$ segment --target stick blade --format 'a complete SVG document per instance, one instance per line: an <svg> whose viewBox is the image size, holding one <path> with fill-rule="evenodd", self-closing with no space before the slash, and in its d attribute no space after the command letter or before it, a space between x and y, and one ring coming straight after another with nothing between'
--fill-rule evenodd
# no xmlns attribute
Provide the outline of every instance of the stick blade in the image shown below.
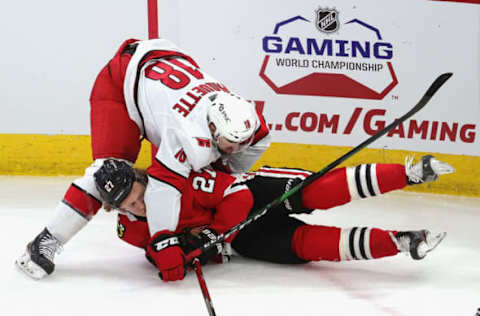
<svg viewBox="0 0 480 316"><path fill-rule="evenodd" d="M426 96L431 97L441 88L441 86L454 74L450 72L442 74L440 76L436 78L425 94Z"/></svg>

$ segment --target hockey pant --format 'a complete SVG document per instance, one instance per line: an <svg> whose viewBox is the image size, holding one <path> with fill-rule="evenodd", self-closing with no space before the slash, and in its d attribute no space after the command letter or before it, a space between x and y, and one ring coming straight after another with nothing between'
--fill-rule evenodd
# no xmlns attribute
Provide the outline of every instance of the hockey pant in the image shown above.
<svg viewBox="0 0 480 316"><path fill-rule="evenodd" d="M85 172L83 177L75 180L68 189L63 199L57 206L54 217L46 227L60 242L65 243L87 224L90 219L96 214L102 205L99 194L95 187L93 175L102 165L104 158L111 158L122 159L132 163L136 161L141 145L140 131L137 126L129 117L124 100L123 91L123 83L127 65L132 55L124 50L134 40L128 40L122 44L115 56L101 71L97 77L90 96L91 110L91 131L92 153L94 162Z"/></svg>

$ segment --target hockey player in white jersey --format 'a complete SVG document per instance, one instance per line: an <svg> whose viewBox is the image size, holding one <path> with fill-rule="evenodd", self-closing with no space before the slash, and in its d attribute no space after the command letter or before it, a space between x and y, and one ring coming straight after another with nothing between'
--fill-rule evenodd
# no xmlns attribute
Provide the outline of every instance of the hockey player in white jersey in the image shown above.
<svg viewBox="0 0 480 316"><path fill-rule="evenodd" d="M102 70L97 78L91 93L91 129L93 164L86 169L84 176L74 181L59 204L52 219L35 239L28 244L25 252L16 261L16 265L29 276L39 280L54 271L54 257L71 238L83 228L102 206L102 199L95 185L93 175L107 158L115 158L133 164L137 159L142 139L148 139L157 149L154 166L149 169L149 179L145 197L146 206L149 211L147 217L152 238L169 240L178 223L180 208L180 197L190 171L212 165L232 173L247 171L269 146L270 137L264 118L255 108L253 104L234 94L223 84L202 71L194 60L165 38L145 41L129 40L123 43L113 58ZM161 258L168 255L170 263L175 254L159 251L155 260L160 271L169 269ZM119 190L118 197L126 193Z"/></svg>

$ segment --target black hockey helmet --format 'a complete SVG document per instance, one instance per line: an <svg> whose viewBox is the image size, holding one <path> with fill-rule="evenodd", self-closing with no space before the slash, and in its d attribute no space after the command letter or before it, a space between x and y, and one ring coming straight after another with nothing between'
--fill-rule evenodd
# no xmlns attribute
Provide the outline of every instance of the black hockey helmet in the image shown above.
<svg viewBox="0 0 480 316"><path fill-rule="evenodd" d="M94 173L95 183L96 187L104 201L114 207L118 208L125 198L130 194L135 178L135 174L133 168L125 162L123 161L111 159L107 159L99 169Z"/></svg>

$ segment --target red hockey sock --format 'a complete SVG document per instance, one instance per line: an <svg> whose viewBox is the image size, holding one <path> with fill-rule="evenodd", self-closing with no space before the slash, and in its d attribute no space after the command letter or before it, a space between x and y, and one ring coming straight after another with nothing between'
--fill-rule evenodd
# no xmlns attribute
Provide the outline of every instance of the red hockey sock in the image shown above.
<svg viewBox="0 0 480 316"><path fill-rule="evenodd" d="M396 235L396 231L388 231L376 228L372 228L370 232L370 246L372 257L376 259L384 257L396 255L399 252L396 246L391 237L390 232L394 235Z"/></svg>
<svg viewBox="0 0 480 316"><path fill-rule="evenodd" d="M407 178L404 165L398 164L377 164L376 169L378 184L381 193L383 194L393 190L401 189L407 186Z"/></svg>
<svg viewBox="0 0 480 316"><path fill-rule="evenodd" d="M332 227L312 225L304 225L297 228L293 236L291 243L292 251L300 258L304 260L309 260L318 261L322 260L333 261L339 261L339 248L338 248L340 236L340 229L336 227Z"/></svg>
<svg viewBox="0 0 480 316"><path fill-rule="evenodd" d="M339 168L332 171L310 184L302 190L302 202L305 207L311 209L326 209L345 204L354 199L364 198L383 194L390 191L404 188L407 184L404 166L399 164L363 164L353 167L343 168Z"/></svg>
<svg viewBox="0 0 480 316"><path fill-rule="evenodd" d="M338 168L326 174L307 186L302 191L302 201L304 206L309 209L327 209L347 203L351 200L346 179L346 168Z"/></svg>
<svg viewBox="0 0 480 316"><path fill-rule="evenodd" d="M347 229L341 229L336 227L332 227L312 225L302 225L295 232L291 242L292 251L301 259L306 260L321 261L319 260L336 261L370 259L375 259L388 256L392 256L398 253L397 247L392 240L388 231L375 228L359 227L355 227Z"/></svg>

